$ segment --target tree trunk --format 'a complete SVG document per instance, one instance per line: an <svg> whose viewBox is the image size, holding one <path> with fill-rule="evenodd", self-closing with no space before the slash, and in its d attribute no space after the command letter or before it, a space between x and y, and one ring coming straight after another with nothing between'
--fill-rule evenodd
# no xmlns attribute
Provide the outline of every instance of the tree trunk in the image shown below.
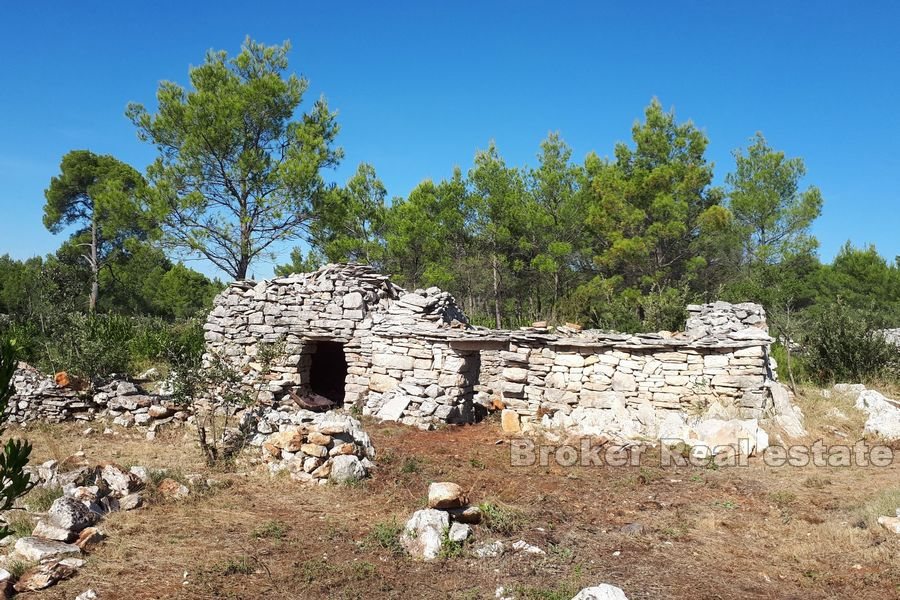
<svg viewBox="0 0 900 600"><path fill-rule="evenodd" d="M99 292L99 277L98 254L98 237L96 216L92 217L91 232L91 257L90 264L92 276L91 290L89 300L89 312L95 313Z"/></svg>
<svg viewBox="0 0 900 600"><path fill-rule="evenodd" d="M495 321L497 330L501 328L501 319L499 293L499 267L496 253L492 255L493 288L494 303Z"/></svg>

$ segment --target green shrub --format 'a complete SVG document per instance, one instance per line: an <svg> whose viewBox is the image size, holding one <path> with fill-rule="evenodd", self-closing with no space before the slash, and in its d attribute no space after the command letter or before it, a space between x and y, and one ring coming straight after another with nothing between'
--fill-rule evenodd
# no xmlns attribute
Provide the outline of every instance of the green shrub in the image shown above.
<svg viewBox="0 0 900 600"><path fill-rule="evenodd" d="M32 489L24 499L24 503L28 510L32 512L46 512L55 500L63 496L63 490L59 487L37 487Z"/></svg>
<svg viewBox="0 0 900 600"><path fill-rule="evenodd" d="M128 373L131 359L129 345L134 329L132 318L115 315L89 315L74 313L67 316L65 321L47 341L47 357L52 371L64 370L93 381L107 377L115 373Z"/></svg>
<svg viewBox="0 0 900 600"><path fill-rule="evenodd" d="M489 530L501 535L512 535L523 529L526 523L526 518L524 513L517 509L497 503L486 502L479 505L482 515L482 523Z"/></svg>
<svg viewBox="0 0 900 600"><path fill-rule="evenodd" d="M400 537L404 528L397 523L396 518L390 521L384 521L376 523L367 537L369 544L375 547L387 550L392 554L397 555L402 555L404 551L400 541Z"/></svg>
<svg viewBox="0 0 900 600"><path fill-rule="evenodd" d="M852 310L839 301L828 310L822 311L813 321L805 344L807 365L812 376L820 382L849 381L863 381L879 378L895 379L900 373L900 350L877 333L877 325L862 313Z"/></svg>

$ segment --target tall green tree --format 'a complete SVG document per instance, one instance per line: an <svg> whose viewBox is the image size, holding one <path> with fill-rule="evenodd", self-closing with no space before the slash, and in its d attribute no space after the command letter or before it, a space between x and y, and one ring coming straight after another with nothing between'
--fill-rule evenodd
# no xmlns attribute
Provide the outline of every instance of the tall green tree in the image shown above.
<svg viewBox="0 0 900 600"><path fill-rule="evenodd" d="M534 203L533 218L529 220L533 251L530 263L537 275L538 284L533 288L538 295L537 316L543 313L540 294L546 286L550 288L549 307L549 317L555 321L560 298L564 295L578 260L578 251L582 248L584 231L584 207L580 187L583 180L583 170L570 162L572 150L556 133L551 133L541 144L541 151L538 155L539 165L530 171L528 179L531 198Z"/></svg>
<svg viewBox="0 0 900 600"><path fill-rule="evenodd" d="M345 187L335 189L316 205L316 218L310 228L310 243L321 252L329 262L353 262L371 264L378 268L383 267L384 253L384 233L386 210L385 199L386 189L371 165L362 162Z"/></svg>
<svg viewBox="0 0 900 600"><path fill-rule="evenodd" d="M279 277L288 276L292 274L310 272L316 270L324 264L324 258L314 250L310 250L305 257L302 248L298 247L294 247L290 253L290 262L276 265L274 268L274 274Z"/></svg>
<svg viewBox="0 0 900 600"><path fill-rule="evenodd" d="M164 221L164 240L173 248L202 255L234 279L245 279L254 260L270 252L275 243L301 237L313 216L313 202L329 191L321 171L337 165L343 152L333 146L339 127L324 98L317 99L310 111L294 118L309 85L306 78L286 74L290 45L268 46L247 39L236 57L229 58L225 51L209 52L204 63L189 70L190 91L173 82L161 82L157 93L158 111L152 115L141 104L131 103L126 112L138 129L139 138L156 145L160 156L146 171L151 186L150 202Z"/></svg>
<svg viewBox="0 0 900 600"><path fill-rule="evenodd" d="M702 253L705 240L727 220L727 212L722 206L723 191L712 186L713 166L705 158L708 139L692 122L678 123L674 111L666 112L655 98L646 109L643 122L636 123L632 128L633 147L621 142L615 146L615 160L602 160L593 154L586 159L587 193L586 224L591 233L595 277L588 287L582 290L582 301L596 294L584 293L594 289L604 299L620 294L628 304L614 321L621 320L653 326L676 326L681 320L684 302L688 299L699 275L709 267L709 258ZM594 323L607 326L615 323ZM630 310L632 317L623 316Z"/></svg>
<svg viewBox="0 0 900 600"><path fill-rule="evenodd" d="M736 170L726 176L730 209L733 214L743 242L745 264L751 267L761 264L770 264L779 262L791 254L810 253L818 246L809 230L813 221L820 215L823 202L820 190L813 185L802 191L800 181L806 174L805 162L800 158L787 158L784 152L773 150L761 133L757 133L747 151L735 150Z"/></svg>
<svg viewBox="0 0 900 600"><path fill-rule="evenodd" d="M493 311L496 327L500 328L503 322L502 307L508 282L504 282L505 272L511 270L520 271L520 265L514 262L517 258L515 249L522 238L522 222L519 210L523 205L526 197L524 181L522 175L517 169L508 167L492 141L487 150L476 153L473 169L468 173L473 196L475 234L489 263Z"/></svg>
<svg viewBox="0 0 900 600"><path fill-rule="evenodd" d="M68 152L62 159L59 175L52 178L49 187L45 190L44 225L54 234L74 224L78 229L73 236L74 243L83 250L82 255L89 266L91 274L91 284L88 306L94 312L98 300L100 272L116 250L121 249L127 238L145 236L150 225L140 211L136 196L143 183L141 175L130 166L108 155L97 155L85 149Z"/></svg>
<svg viewBox="0 0 900 600"><path fill-rule="evenodd" d="M452 178L436 184L430 180L423 181L411 191L407 199L395 198L386 216L386 234L387 270L396 275L403 285L414 288L435 285L457 292L463 290L459 280L466 253L468 236L467 227L470 221L470 206L466 182L460 170L456 169Z"/></svg>

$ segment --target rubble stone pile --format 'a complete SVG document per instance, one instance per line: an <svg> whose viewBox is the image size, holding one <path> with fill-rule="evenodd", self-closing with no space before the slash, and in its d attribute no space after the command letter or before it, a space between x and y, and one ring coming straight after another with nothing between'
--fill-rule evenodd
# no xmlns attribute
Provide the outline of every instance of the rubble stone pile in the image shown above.
<svg viewBox="0 0 900 600"><path fill-rule="evenodd" d="M71 420L92 421L98 418L112 419L113 423L125 427L136 425L146 427L152 432L166 423L185 421L189 415L174 404L169 396L147 393L132 381L115 379L93 390L77 390L72 387L58 384L54 378L48 377L26 363L20 362L13 378L16 392L10 401L7 410L8 421L12 423L26 423L37 421L56 423Z"/></svg>
<svg viewBox="0 0 900 600"><path fill-rule="evenodd" d="M375 450L367 433L363 431L360 422L349 415L335 412L319 413L303 410L289 410L269 407L249 411L243 415L240 427L248 433L250 446L259 447L264 461L273 475L286 471L292 479L311 484L346 483L365 478L374 466Z"/></svg>

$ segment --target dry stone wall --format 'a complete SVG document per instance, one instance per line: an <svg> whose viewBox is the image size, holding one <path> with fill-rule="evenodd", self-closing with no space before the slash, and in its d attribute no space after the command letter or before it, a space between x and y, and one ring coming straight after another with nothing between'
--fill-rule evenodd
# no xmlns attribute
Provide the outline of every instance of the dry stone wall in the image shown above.
<svg viewBox="0 0 900 600"><path fill-rule="evenodd" d="M58 385L54 379L44 375L29 365L20 362L13 378L16 391L7 408L8 422L21 424L37 421L57 423L70 420L91 421L99 418L110 419L113 423L126 427L137 425L148 427L151 431L173 421L186 421L189 415L174 404L168 395L147 393L132 381L114 380L91 391L85 390L80 391L70 387Z"/></svg>
<svg viewBox="0 0 900 600"><path fill-rule="evenodd" d="M753 304L734 305L719 303L688 306L689 317L686 332L628 335L589 331L566 337L549 336L542 330L516 332L511 335L509 351L500 354L504 367L501 373L502 404L517 413L525 426L533 424L597 433L615 432L625 438L658 437L680 431L692 416L713 414L729 418L756 419L763 417L770 406L768 386L769 376L767 349L771 342L762 308Z"/></svg>
<svg viewBox="0 0 900 600"><path fill-rule="evenodd" d="M505 408L522 428L541 425L585 432L614 432L626 438L657 437L681 429L696 416L730 419L758 419L770 411L772 375L768 354L769 338L764 312L759 305L718 303L689 306L685 331L628 335L573 327L550 328L544 325L505 331L471 327L451 295L436 288L408 291L393 284L388 277L361 265L329 265L317 271L259 282L236 282L219 295L204 327L208 360L216 354L240 369L262 404L277 409L293 404L296 394L340 392L332 400L372 416L422 427L447 422L471 422L489 409ZM125 424L145 424L179 418L180 413L163 397L149 396L125 381L89 394L64 389L33 371L22 372L17 383L22 391L9 408L13 421L88 419L103 413ZM277 344L278 352L270 370L263 375L260 352L264 344Z"/></svg>
<svg viewBox="0 0 900 600"><path fill-rule="evenodd" d="M618 429L631 436L654 435L670 415L711 412L742 418L760 418L769 407L769 338L764 312L759 305L718 303L689 306L685 332L629 335L597 331L579 331L577 327L551 328L544 326L504 332L470 327L451 295L436 288L407 292L365 266L331 264L316 272L256 283L238 282L217 298L205 329L209 349L248 368L248 383L256 376L259 342L285 342L285 358L273 369L277 375L268 385L271 401L276 402L290 390L308 388L320 341L341 342L347 365L343 405L354 405L370 416L426 427L439 422L470 422L489 407L514 410L524 425L537 423L585 430Z"/></svg>

